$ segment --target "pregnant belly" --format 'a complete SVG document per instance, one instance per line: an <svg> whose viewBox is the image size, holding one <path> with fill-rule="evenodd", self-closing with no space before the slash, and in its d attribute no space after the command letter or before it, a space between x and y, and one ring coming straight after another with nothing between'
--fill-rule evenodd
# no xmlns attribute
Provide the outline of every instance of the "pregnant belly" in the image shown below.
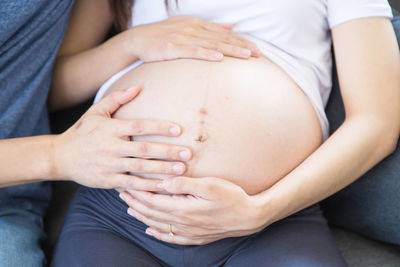
<svg viewBox="0 0 400 267"><path fill-rule="evenodd" d="M196 177L217 177L229 180L240 186L249 194L255 194L270 187L296 167L322 143L322 133L318 118L309 100L297 85L276 65L265 58L245 60L226 58L220 63L196 60L178 60L144 64L132 70L119 79L109 90L128 88L136 85L143 88L141 94L133 101L124 106L115 114L116 118L129 119L140 118L172 121L182 126L183 134L177 138L170 138L154 136L142 137L135 137L135 141L147 141L183 145L193 149L193 159L187 163L187 176ZM161 174L151 177L164 178Z"/></svg>

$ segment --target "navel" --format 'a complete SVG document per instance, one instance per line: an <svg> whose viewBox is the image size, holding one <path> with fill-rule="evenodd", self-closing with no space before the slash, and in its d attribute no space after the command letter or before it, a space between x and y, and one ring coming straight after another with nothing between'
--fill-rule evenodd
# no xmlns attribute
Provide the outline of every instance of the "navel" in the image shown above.
<svg viewBox="0 0 400 267"><path fill-rule="evenodd" d="M199 111L200 113L200 114L204 116L208 114L207 109L203 107L202 108L201 107Z"/></svg>
<svg viewBox="0 0 400 267"><path fill-rule="evenodd" d="M204 134L199 134L195 140L197 142L202 143L206 141L208 139L206 135Z"/></svg>

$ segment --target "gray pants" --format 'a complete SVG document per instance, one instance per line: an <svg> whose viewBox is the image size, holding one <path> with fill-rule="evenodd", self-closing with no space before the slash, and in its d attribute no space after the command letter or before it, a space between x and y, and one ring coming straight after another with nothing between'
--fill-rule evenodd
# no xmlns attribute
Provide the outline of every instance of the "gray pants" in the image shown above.
<svg viewBox="0 0 400 267"><path fill-rule="evenodd" d="M105 266L216 266L301 266L311 267L316 266L346 266L331 236L329 229L318 205L313 206L269 226L257 233L248 236L223 239L209 244L198 246L184 246L165 243L145 234L146 226L126 213L127 207L119 198L117 192L111 190L90 189L81 187L76 194L69 211L55 252L53 266L94 266L98 267Z"/></svg>

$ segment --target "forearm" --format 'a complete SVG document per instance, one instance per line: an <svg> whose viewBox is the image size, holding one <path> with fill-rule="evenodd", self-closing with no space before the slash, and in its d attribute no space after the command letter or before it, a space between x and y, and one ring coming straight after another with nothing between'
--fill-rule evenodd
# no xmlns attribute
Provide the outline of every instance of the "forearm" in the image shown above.
<svg viewBox="0 0 400 267"><path fill-rule="evenodd" d="M3 187L22 184L39 181L55 179L52 169L51 153L53 141L53 136L48 135L44 136L0 140L0 187Z"/></svg>
<svg viewBox="0 0 400 267"><path fill-rule="evenodd" d="M125 188L135 190L144 190L157 191L156 181L134 176L127 173L140 173L145 175L151 173L162 173L166 175L181 175L185 168L182 162L190 160L191 156L190 150L181 146L142 142L138 144L130 141L128 137L149 135L154 136L176 137L181 134L181 129L178 125L164 121L146 120L119 120L110 118L121 106L133 100L141 92L138 87L131 90L122 90L113 92L94 105L72 126L62 134L22 138L0 140L0 187L50 180L70 180L89 187L110 189ZM173 167L177 165L181 166L181 171L176 172ZM181 151L185 151L185 156L181 156ZM146 146L146 153L142 150Z"/></svg>
<svg viewBox="0 0 400 267"><path fill-rule="evenodd" d="M128 33L124 32L93 48L73 55L60 55L56 60L49 100L49 105L51 109L59 109L74 105L84 101L92 97L101 85L110 77L130 64L138 59L132 48L129 49L126 39Z"/></svg>
<svg viewBox="0 0 400 267"><path fill-rule="evenodd" d="M346 121L323 145L294 170L271 188L258 195L257 203L262 203L260 218L268 219L265 225L269 224L283 218L312 204L322 200L350 184L392 152L399 136L399 133L395 126L391 132L386 125L377 119L375 123L365 118L359 118L355 117Z"/></svg>
<svg viewBox="0 0 400 267"><path fill-rule="evenodd" d="M332 39L334 44L336 64L346 116L346 120L338 130L317 150L298 167L270 189L266 191L260 196L263 207L262 215L271 214L271 222L278 220L327 197L343 188L357 179L394 150L399 139L400 123L400 60L398 47L392 25L387 18L367 18L366 19L354 20L337 26L332 29Z"/></svg>

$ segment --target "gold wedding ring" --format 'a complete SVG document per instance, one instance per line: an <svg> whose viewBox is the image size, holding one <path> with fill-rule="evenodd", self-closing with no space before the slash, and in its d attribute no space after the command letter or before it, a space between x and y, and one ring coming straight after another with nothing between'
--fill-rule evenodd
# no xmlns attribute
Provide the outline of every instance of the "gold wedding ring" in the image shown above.
<svg viewBox="0 0 400 267"><path fill-rule="evenodd" d="M172 230L172 226L173 225L169 224L169 236L173 237L174 235L173 231Z"/></svg>

